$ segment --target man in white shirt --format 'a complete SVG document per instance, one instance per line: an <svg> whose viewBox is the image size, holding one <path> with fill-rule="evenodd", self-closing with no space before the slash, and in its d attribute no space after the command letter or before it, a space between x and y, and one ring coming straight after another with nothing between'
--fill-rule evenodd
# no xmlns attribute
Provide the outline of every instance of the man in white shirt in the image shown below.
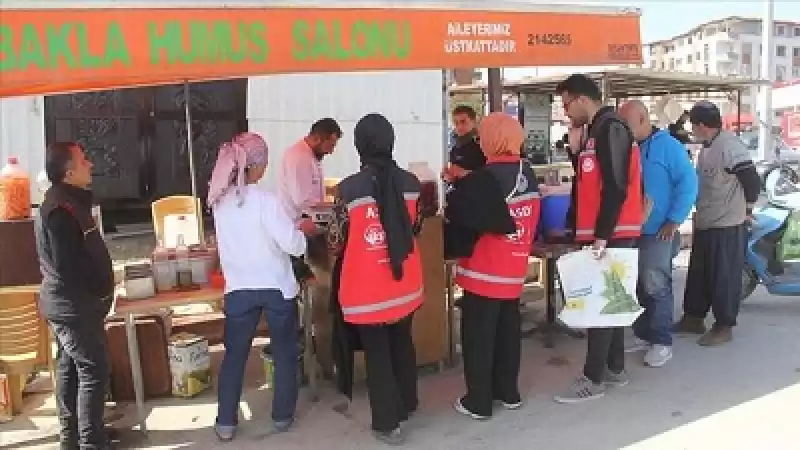
<svg viewBox="0 0 800 450"><path fill-rule="evenodd" d="M286 150L283 155L282 162L277 174L277 191L279 197L293 220L297 221L312 208L324 202L325 194L324 178L321 161L327 155L332 153L342 135L342 130L336 121L331 118L323 118L313 124L308 135Z"/></svg>
<svg viewBox="0 0 800 450"><path fill-rule="evenodd" d="M322 118L312 125L309 134L284 152L277 176L277 193L290 218L296 222L301 221L304 216L310 216L309 211L314 207L324 203L325 195L324 178L321 161L327 155L332 153L342 135L342 130L333 118ZM303 281L317 279L310 292L314 299L312 313L317 347L324 350L330 349L331 332L330 314L328 308L330 294L328 277L322 280L318 279L303 257L292 257L292 266L296 279ZM324 234L318 231L309 237L307 253L311 261L317 260L316 255L327 255L327 245ZM330 377L333 371L333 362L330 351L319 351L316 356L325 376ZM327 268L321 271L316 275L327 275Z"/></svg>

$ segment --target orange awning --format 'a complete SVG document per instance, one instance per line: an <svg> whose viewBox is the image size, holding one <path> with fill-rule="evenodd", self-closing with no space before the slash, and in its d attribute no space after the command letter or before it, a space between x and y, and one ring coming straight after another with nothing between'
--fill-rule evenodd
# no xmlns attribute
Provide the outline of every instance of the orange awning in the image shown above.
<svg viewBox="0 0 800 450"><path fill-rule="evenodd" d="M489 67L599 65L641 63L639 14L598 14L411 9L221 8L217 9L76 9L2 10L0 25L0 97L61 93L285 73Z"/></svg>

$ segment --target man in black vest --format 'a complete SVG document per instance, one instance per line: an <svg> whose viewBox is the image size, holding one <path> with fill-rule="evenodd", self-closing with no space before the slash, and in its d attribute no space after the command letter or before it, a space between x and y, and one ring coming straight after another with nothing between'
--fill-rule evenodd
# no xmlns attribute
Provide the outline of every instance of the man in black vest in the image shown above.
<svg viewBox="0 0 800 450"><path fill-rule="evenodd" d="M61 449L108 449L109 445L103 422L105 398L110 374L104 320L110 309L114 284L112 263L106 246L92 216L91 170L92 166L77 143L58 142L51 145L47 151L45 169L52 186L46 192L36 227L37 248L43 279L40 292L40 311L51 327L57 344L57 403L61 426Z"/></svg>

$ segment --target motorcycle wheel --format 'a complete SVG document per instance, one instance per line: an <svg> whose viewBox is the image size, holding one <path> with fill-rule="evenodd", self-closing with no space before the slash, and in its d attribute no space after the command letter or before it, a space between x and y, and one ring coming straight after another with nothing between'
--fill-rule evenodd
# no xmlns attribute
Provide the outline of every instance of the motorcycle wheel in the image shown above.
<svg viewBox="0 0 800 450"><path fill-rule="evenodd" d="M742 274L742 282L741 301L747 300L755 290L758 285L759 280L754 271L749 267L744 267Z"/></svg>

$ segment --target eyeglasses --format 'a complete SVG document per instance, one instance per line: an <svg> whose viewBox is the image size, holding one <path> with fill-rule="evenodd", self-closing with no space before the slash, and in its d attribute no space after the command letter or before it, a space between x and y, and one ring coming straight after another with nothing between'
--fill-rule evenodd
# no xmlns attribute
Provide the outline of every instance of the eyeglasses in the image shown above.
<svg viewBox="0 0 800 450"><path fill-rule="evenodd" d="M567 112L572 103L578 99L578 97L570 98L571 99L566 99L562 97L562 106L564 111Z"/></svg>

